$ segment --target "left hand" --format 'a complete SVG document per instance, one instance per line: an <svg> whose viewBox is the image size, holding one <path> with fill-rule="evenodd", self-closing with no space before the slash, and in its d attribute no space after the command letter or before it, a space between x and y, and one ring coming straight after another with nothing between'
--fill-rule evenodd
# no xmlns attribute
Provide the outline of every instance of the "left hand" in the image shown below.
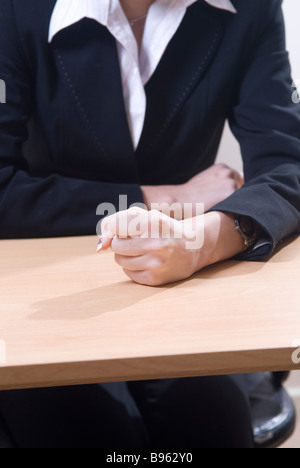
<svg viewBox="0 0 300 468"><path fill-rule="evenodd" d="M230 257L242 251L243 243L240 235L235 231L233 219L222 213L214 212L181 221L171 218L156 210L147 211L140 208L132 208L126 211L119 212L102 220L102 251L111 248L115 254L115 262L122 267L126 275L136 283L152 286L158 286L188 278L196 272L208 265ZM224 236L228 238L226 243Z"/></svg>

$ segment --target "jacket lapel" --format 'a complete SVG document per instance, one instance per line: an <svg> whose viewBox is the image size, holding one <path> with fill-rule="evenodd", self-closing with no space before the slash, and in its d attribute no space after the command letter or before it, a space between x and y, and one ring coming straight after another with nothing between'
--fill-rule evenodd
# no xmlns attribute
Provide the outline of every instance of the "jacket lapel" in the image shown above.
<svg viewBox="0 0 300 468"><path fill-rule="evenodd" d="M222 23L216 18L219 12L213 11L201 2L197 2L189 8L179 28L167 48L153 76L146 85L147 103L147 111L143 134L137 151L142 157L152 151L159 142L207 70L219 46L223 33Z"/></svg>
<svg viewBox="0 0 300 468"><path fill-rule="evenodd" d="M59 32L53 39L51 45L54 52L57 68L63 80L69 89L70 96L75 102L80 116L87 130L96 143L99 149L109 165L118 167L118 172L126 174L126 180L136 182L138 178L131 138L125 110L117 49L115 40L107 29L94 20L85 18L77 23Z"/></svg>
<svg viewBox="0 0 300 468"><path fill-rule="evenodd" d="M144 129L135 155L133 148L125 110L122 88L121 76L115 39L108 30L97 22L87 18L61 31L53 38L52 45L58 70L77 105L78 111L91 136L96 142L103 155L112 166L117 165L128 178L128 182L137 182L139 178L136 161L141 160L153 151L207 70L219 46L223 33L222 23L218 19L218 13L201 2L197 2L189 8L183 21L169 45L154 74L146 85L147 107Z"/></svg>

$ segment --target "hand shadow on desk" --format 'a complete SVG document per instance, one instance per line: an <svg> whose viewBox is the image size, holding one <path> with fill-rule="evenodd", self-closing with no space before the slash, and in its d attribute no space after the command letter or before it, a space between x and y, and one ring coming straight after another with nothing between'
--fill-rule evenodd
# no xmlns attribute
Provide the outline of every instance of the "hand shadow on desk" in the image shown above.
<svg viewBox="0 0 300 468"><path fill-rule="evenodd" d="M118 312L129 309L140 302L159 295L176 287L183 286L180 293L181 297L192 294L192 289L189 288L189 281L193 289L195 281L199 282L199 288L207 281L218 281L222 278L238 277L242 275L249 275L254 274L264 267L264 263L252 263L247 265L245 262L229 261L205 268L186 280L172 283L164 286L154 287L145 286L134 283L130 281L123 281L111 284L69 295L57 297L35 303L30 306L35 310L28 318L32 320L84 320L113 312ZM158 302L152 304L159 307Z"/></svg>
<svg viewBox="0 0 300 468"><path fill-rule="evenodd" d="M242 276L247 276L255 274L262 270L265 266L267 262L251 262L232 260L222 262L209 266L205 268L201 271L193 275L192 279L200 282L205 280L206 281L219 281L220 279L233 278L237 279Z"/></svg>
<svg viewBox="0 0 300 468"><path fill-rule="evenodd" d="M125 281L117 283L110 284L94 289L84 291L74 294L58 297L35 303L30 306L36 311L28 317L33 320L83 320L112 312L125 310L144 300L157 295L162 294L164 290L172 288L175 284L159 287L150 287L136 284L129 281Z"/></svg>

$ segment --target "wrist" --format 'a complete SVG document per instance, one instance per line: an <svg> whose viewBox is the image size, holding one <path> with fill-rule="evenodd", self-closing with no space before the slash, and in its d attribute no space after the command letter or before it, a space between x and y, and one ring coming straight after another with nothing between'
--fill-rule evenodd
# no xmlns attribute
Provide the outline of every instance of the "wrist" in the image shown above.
<svg viewBox="0 0 300 468"><path fill-rule="evenodd" d="M242 237L236 229L235 223L235 219L233 214L215 211L205 214L205 232L204 245L202 249L203 253L204 266L206 266L226 260L227 260L241 253L245 250L245 245Z"/></svg>
<svg viewBox="0 0 300 468"><path fill-rule="evenodd" d="M166 204L170 206L176 201L174 186L164 186L140 186L143 195L144 203L149 210L158 208L154 205L159 205Z"/></svg>

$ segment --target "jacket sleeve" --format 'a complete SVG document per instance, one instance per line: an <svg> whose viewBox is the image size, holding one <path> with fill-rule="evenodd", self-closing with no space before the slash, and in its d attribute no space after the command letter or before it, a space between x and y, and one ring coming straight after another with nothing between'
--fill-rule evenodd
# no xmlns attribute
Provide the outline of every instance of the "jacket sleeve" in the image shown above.
<svg viewBox="0 0 300 468"><path fill-rule="evenodd" d="M281 5L281 0L260 1L261 17L256 20L261 23L260 31L239 77L236 93L229 118L231 128L240 145L244 164L245 186L223 202L211 209L249 216L261 225L265 234L252 251L242 256L246 260L257 260L266 258L273 252L278 243L291 234L300 233L300 105L293 102L292 95L294 91L289 58L285 44L285 28Z"/></svg>
<svg viewBox="0 0 300 468"><path fill-rule="evenodd" d="M13 238L42 237L95 234L99 218L96 214L97 206L103 202L111 203L118 208L119 202L119 194L127 194L129 204L143 201L142 194L139 186L113 184L69 178L57 174L53 174L45 178L38 178L30 176L28 167L22 151L22 147L27 138L27 126L33 111L34 101L34 77L31 75L17 30L11 0L0 0L0 79L5 82L6 90L6 103L0 103L0 238Z"/></svg>

